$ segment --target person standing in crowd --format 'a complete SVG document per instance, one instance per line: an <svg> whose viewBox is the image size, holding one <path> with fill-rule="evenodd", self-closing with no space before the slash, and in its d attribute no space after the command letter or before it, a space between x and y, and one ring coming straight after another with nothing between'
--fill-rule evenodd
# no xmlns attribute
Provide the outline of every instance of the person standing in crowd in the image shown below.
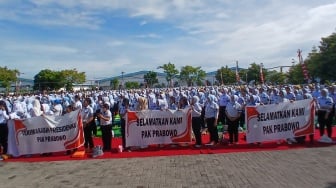
<svg viewBox="0 0 336 188"><path fill-rule="evenodd" d="M293 93L294 93L295 97L295 98L297 101L305 99L304 98L304 97L301 89L295 89Z"/></svg>
<svg viewBox="0 0 336 188"><path fill-rule="evenodd" d="M8 146L8 127L7 122L10 118L9 116L9 112L6 103L2 100L0 100L0 147L2 147L2 153L0 153L1 154L7 154Z"/></svg>
<svg viewBox="0 0 336 188"><path fill-rule="evenodd" d="M94 144L92 136L92 124L94 120L93 117L94 113L92 108L90 105L92 102L90 98L85 98L84 101L84 109L81 111L82 115L84 131L84 140L85 138L84 147L86 152L88 153L92 152L92 150L94 146ZM77 110L78 108L74 109Z"/></svg>
<svg viewBox="0 0 336 188"><path fill-rule="evenodd" d="M334 105L336 102L336 85L331 85L333 86L329 86L329 96L333 99Z"/></svg>
<svg viewBox="0 0 336 188"><path fill-rule="evenodd" d="M74 109L76 110L80 109L81 111L82 107L82 102L80 100L80 96L79 95L75 95L75 100Z"/></svg>
<svg viewBox="0 0 336 188"><path fill-rule="evenodd" d="M61 102L61 100L60 99L56 99L55 101L54 99L54 105L52 109L54 115L57 116L61 116L63 113L63 108Z"/></svg>
<svg viewBox="0 0 336 188"><path fill-rule="evenodd" d="M156 106L155 110L167 110L168 108L168 103L166 99L165 94L161 93L163 94L158 93L156 96Z"/></svg>
<svg viewBox="0 0 336 188"><path fill-rule="evenodd" d="M194 95L191 102L192 116L192 127L195 137L196 142L195 146L196 148L200 148L202 144L201 135L201 119L202 107L199 102L199 97L195 95L195 97Z"/></svg>
<svg viewBox="0 0 336 188"><path fill-rule="evenodd" d="M138 99L138 104L136 108L136 111L140 111L147 110L148 108L148 103L146 98L141 96L139 96Z"/></svg>
<svg viewBox="0 0 336 188"><path fill-rule="evenodd" d="M217 103L214 95L209 94L207 100L205 108L205 113L204 117L205 117L209 133L210 133L210 142L206 145L212 146L217 144L219 139L218 135L218 131L217 127L219 111L219 107Z"/></svg>
<svg viewBox="0 0 336 188"><path fill-rule="evenodd" d="M242 112L241 113L240 117L238 121L239 121L239 127L242 129L240 130L244 130L245 118L245 107L247 104L248 99L249 97L248 92L246 88L242 88L240 94L240 95L237 102L241 105Z"/></svg>
<svg viewBox="0 0 336 188"><path fill-rule="evenodd" d="M175 97L172 95L169 97L169 101L168 108L170 110L177 110L177 106Z"/></svg>
<svg viewBox="0 0 336 188"><path fill-rule="evenodd" d="M329 86L329 95L333 100L334 104L333 105L332 112L335 117L336 115L336 85L331 85L333 86Z"/></svg>
<svg viewBox="0 0 336 188"><path fill-rule="evenodd" d="M326 89L322 89L320 95L321 93L321 96L317 98L317 111L319 126L320 134L321 138L320 142L321 141L331 142L332 130L332 119L334 114L333 113L333 108L334 102L332 98L328 95L328 90ZM327 129L327 135L324 134L325 130L325 126Z"/></svg>
<svg viewBox="0 0 336 188"><path fill-rule="evenodd" d="M144 111L148 109L148 105L147 98L140 96L138 98L138 103L136 107L136 111L140 111L138 112ZM141 142L140 148L143 149L148 147L148 145L146 145L142 143Z"/></svg>
<svg viewBox="0 0 336 188"><path fill-rule="evenodd" d="M311 92L314 99L316 99L321 96L320 85L319 84L315 84L315 90L314 88L310 89L313 90Z"/></svg>
<svg viewBox="0 0 336 188"><path fill-rule="evenodd" d="M185 108L189 107L189 105L188 98L186 96L182 96L179 101L178 105L178 109L185 109Z"/></svg>
<svg viewBox="0 0 336 188"><path fill-rule="evenodd" d="M41 116L43 113L44 112L40 109L42 108L39 100L38 99L34 99L32 103L33 106L30 111L30 116L33 117Z"/></svg>
<svg viewBox="0 0 336 188"><path fill-rule="evenodd" d="M230 102L228 103L226 107L226 111L225 111L228 122L229 141L229 144L238 144L238 125L240 116L242 111L241 106L237 101L238 101L238 96L234 95L231 95L230 98Z"/></svg>
<svg viewBox="0 0 336 188"><path fill-rule="evenodd" d="M287 97L286 99L287 93L285 89L283 89L279 91L279 94L276 101L276 104L287 102L291 102ZM297 142L294 137L290 138L287 138L286 140L288 144L297 143ZM277 144L281 144L281 140L279 140L278 139ZM294 97L293 99L295 99Z"/></svg>
<svg viewBox="0 0 336 188"><path fill-rule="evenodd" d="M222 91L222 95L219 98L219 114L218 119L220 123L221 121L222 125L223 125L227 124L226 119L225 111L227 104L230 100L230 96L228 94L228 89L226 88L224 88L220 91Z"/></svg>
<svg viewBox="0 0 336 188"><path fill-rule="evenodd" d="M102 133L103 151L111 151L112 133L112 114L109 106L106 102L103 106L102 110L97 116L100 120L100 125Z"/></svg>
<svg viewBox="0 0 336 188"><path fill-rule="evenodd" d="M285 96L288 100L293 101L295 101L296 100L296 96L295 95L292 91L292 88L288 86L286 86L285 89L287 94Z"/></svg>
<svg viewBox="0 0 336 188"><path fill-rule="evenodd" d="M260 102L262 105L266 105L269 104L270 100L270 98L268 94L267 93L267 88L264 86L259 89L259 94Z"/></svg>
<svg viewBox="0 0 336 188"><path fill-rule="evenodd" d="M190 104L189 106L189 103L187 95L185 95L183 94L180 98L179 102L178 103L178 109L181 110L179 109L184 109L189 108ZM188 146L188 143L182 143L181 146ZM171 147L175 147L176 145L177 144L172 144ZM160 143L159 147L163 147L162 143L161 145Z"/></svg>
<svg viewBox="0 0 336 188"><path fill-rule="evenodd" d="M125 98L124 99L123 97L121 106L119 110L119 111L121 118L121 129L122 143L123 151L127 150L130 151L129 148L126 148L126 133L125 135L126 127L126 116L129 109L129 99Z"/></svg>

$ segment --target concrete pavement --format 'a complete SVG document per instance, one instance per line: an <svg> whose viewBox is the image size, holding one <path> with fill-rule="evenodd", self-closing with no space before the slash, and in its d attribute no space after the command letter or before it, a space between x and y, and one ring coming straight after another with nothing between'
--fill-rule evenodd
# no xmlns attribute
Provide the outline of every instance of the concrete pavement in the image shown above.
<svg viewBox="0 0 336 188"><path fill-rule="evenodd" d="M281 151L269 151L242 153L216 154L185 156L155 157L141 158L117 159L103 159L79 161L48 162L38 163L26 163L0 162L0 187L4 188L23 187L127 187L143 188L148 187L158 188L159 187L172 187L185 188L189 187L212 188L217 187L240 188L275 188L279 187L294 188L331 188L336 187L336 146L328 146L330 147L310 148Z"/></svg>

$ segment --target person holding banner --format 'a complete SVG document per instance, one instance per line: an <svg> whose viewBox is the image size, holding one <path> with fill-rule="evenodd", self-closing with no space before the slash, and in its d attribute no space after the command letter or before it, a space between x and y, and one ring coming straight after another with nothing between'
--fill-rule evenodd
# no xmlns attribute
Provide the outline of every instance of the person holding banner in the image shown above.
<svg viewBox="0 0 336 188"><path fill-rule="evenodd" d="M33 117L41 116L43 113L43 111L41 109L41 105L39 100L38 99L34 99L34 101L32 103L33 106L30 111L30 116Z"/></svg>
<svg viewBox="0 0 336 188"><path fill-rule="evenodd" d="M242 106L237 102L238 100L238 96L236 95L231 95L230 98L230 102L227 104L225 112L226 116L228 119L228 124L229 140L229 144L238 144L238 126L240 116L242 112Z"/></svg>
<svg viewBox="0 0 336 188"><path fill-rule="evenodd" d="M102 108L102 112L98 114L97 115L97 116L100 120L100 125L102 133L103 151L111 151L112 133L112 114L109 108L110 108L108 104L106 103L104 103Z"/></svg>
<svg viewBox="0 0 336 188"><path fill-rule="evenodd" d="M84 101L83 105L84 107L81 112L82 113L84 132L84 140L85 138L84 147L86 152L92 152L93 147L94 149L94 144L92 136L92 123L94 123L93 115L94 115L92 107L90 105L92 102L90 98L85 98Z"/></svg>
<svg viewBox="0 0 336 188"><path fill-rule="evenodd" d="M217 144L219 139L218 134L217 124L219 112L219 106L216 101L216 97L214 95L210 94L209 93L205 107L205 113L204 117L205 117L209 133L210 133L210 142L206 145L212 146Z"/></svg>
<svg viewBox="0 0 336 188"><path fill-rule="evenodd" d="M0 151L0 155L1 154L7 154L8 144L8 128L7 121L10 119L8 109L6 103L2 100L0 100L0 147L2 147L3 148L2 153Z"/></svg>
<svg viewBox="0 0 336 188"><path fill-rule="evenodd" d="M286 89L281 89L279 92L278 98L277 99L276 104L287 102L293 102L293 100L289 100L287 97L286 99L287 93ZM293 136L292 138L288 138L285 140L288 142L286 143L290 145L294 143L297 143L296 139ZM281 144L281 140L279 140L278 139L277 144ZM293 99L295 99L294 97Z"/></svg>
<svg viewBox="0 0 336 188"><path fill-rule="evenodd" d="M320 134L321 138L320 141L323 142L328 142L328 143L332 142L331 138L332 134L332 119L334 114L333 113L333 107L334 103L332 98L329 96L328 95L328 90L326 89L322 89L321 92L321 96L317 98L317 107L318 111L317 111L319 126ZM326 126L327 130L327 135L324 134L325 128Z"/></svg>

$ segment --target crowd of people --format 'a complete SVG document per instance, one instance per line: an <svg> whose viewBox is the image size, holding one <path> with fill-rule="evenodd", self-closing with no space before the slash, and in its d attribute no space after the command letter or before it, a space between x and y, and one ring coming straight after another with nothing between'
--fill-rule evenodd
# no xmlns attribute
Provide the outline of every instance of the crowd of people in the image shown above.
<svg viewBox="0 0 336 188"><path fill-rule="evenodd" d="M203 145L201 133L206 129L210 136L210 142L205 144L212 146L218 144L220 140L217 127L218 124L227 125L228 138L228 144L239 144L239 129L245 129L245 107L261 105L276 104L312 98L316 101L316 108L317 120L321 138L325 141L332 141L332 121L335 116L336 86L332 85L328 86L316 84L314 85L307 85L295 86L289 85L279 86L269 86L265 85L255 86L220 86L153 89L155 88L127 90L83 91L71 93L71 92L44 92L37 94L29 94L6 96L1 96L0 101L0 139L1 153L7 154L8 127L7 122L11 119L25 119L38 116L49 115L61 116L74 110L81 110L83 122L85 142L84 147L87 152L91 152L95 145L93 138L97 133L97 125L99 125L102 132L103 151L111 151L113 117L118 114L121 116L121 126L122 144L125 151L130 148L126 148L125 129L125 115L127 111L156 110L164 110L168 109L173 110L188 108L192 108L192 127L195 140L195 147L198 148ZM290 144L301 141L300 138L288 138L286 141ZM312 143L312 134L309 139Z"/></svg>

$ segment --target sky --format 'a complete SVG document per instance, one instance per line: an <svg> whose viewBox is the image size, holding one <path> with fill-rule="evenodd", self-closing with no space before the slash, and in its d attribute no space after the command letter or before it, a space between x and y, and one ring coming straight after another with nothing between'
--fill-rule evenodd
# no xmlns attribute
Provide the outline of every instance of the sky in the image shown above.
<svg viewBox="0 0 336 188"><path fill-rule="evenodd" d="M57 70L76 69L80 72L85 72L88 80L94 80L112 77L144 70L164 72L156 67L172 62L179 69L187 65L198 67L207 72L215 71L223 66L234 67L237 60L240 68L248 68L251 63L263 63L265 69L281 65L292 66L293 59L297 62L297 50L301 48L304 59L314 46L319 46L322 37L327 37L336 31L336 0L201 0L52 0L0 0L0 66L6 66L11 69L18 69L21 73L20 77L31 79L43 69Z"/></svg>

